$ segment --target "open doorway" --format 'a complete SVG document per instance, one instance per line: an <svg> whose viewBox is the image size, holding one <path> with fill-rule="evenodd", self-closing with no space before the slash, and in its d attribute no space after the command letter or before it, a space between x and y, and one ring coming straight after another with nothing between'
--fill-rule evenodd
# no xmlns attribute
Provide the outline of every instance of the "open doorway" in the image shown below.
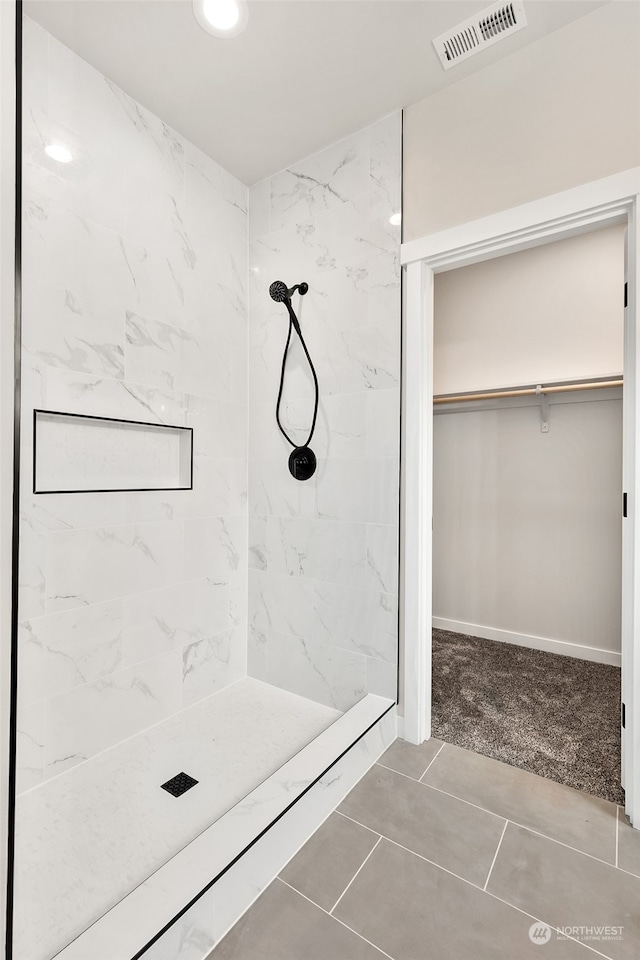
<svg viewBox="0 0 640 960"><path fill-rule="evenodd" d="M432 736L618 803L624 803L620 767L622 515L622 399L625 226L615 225L436 275L434 289L433 559Z"/></svg>
<svg viewBox="0 0 640 960"><path fill-rule="evenodd" d="M610 176L403 244L401 257L405 271L406 287L403 350L403 456L402 483L404 524L402 542L402 588L403 596L401 697L403 738L411 743L421 743L431 735L431 702L433 415L433 289L436 274L617 224L626 225L625 275L626 295L624 346L623 451L623 489L627 499L622 536L622 617L621 624L622 702L622 781L625 792L625 812L633 825L640 828L640 765L637 748L640 738L640 653L640 597L636 583L635 566L640 547L640 529L636 521L636 504L640 497L640 471L638 467L636 376L640 355L640 344L637 337L639 305L636 283L640 267L640 225L638 221L638 198L640 194L640 167Z"/></svg>

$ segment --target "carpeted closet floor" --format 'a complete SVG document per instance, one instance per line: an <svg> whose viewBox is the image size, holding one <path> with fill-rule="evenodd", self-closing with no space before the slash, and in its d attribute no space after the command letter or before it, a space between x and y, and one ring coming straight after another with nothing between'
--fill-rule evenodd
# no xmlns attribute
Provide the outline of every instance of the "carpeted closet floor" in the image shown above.
<svg viewBox="0 0 640 960"><path fill-rule="evenodd" d="M624 794L620 782L620 669L616 667L436 629L433 633L433 701L432 736L614 802L624 803Z"/></svg>

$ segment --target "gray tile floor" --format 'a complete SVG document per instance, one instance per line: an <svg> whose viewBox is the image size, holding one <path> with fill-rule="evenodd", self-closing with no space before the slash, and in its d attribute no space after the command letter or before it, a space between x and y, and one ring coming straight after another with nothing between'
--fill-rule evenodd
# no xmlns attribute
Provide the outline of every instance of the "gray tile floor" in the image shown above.
<svg viewBox="0 0 640 960"><path fill-rule="evenodd" d="M418 747L396 741L209 956L209 960L443 960L593 960L598 956L618 960L640 959L640 832L630 829L617 805L440 741L432 739Z"/></svg>

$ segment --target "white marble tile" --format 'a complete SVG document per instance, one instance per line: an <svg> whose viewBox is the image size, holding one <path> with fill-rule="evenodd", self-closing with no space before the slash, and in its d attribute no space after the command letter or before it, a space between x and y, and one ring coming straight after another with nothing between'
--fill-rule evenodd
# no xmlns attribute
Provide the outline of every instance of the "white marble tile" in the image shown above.
<svg viewBox="0 0 640 960"><path fill-rule="evenodd" d="M319 461L317 473L317 513L320 518L393 524L398 522L398 495L399 485L398 462L395 458L337 459Z"/></svg>
<svg viewBox="0 0 640 960"><path fill-rule="evenodd" d="M398 459L400 452L400 391L399 386L384 390L370 390L366 395L366 456L374 458L390 457Z"/></svg>
<svg viewBox="0 0 640 960"><path fill-rule="evenodd" d="M222 459L246 459L247 451L247 414L245 405L224 402L220 400L195 396L187 396L186 424L194 428L194 456Z"/></svg>
<svg viewBox="0 0 640 960"><path fill-rule="evenodd" d="M248 208L248 188L236 178L191 143L185 140L185 195L188 203L202 206L213 197L220 198L233 209L246 216Z"/></svg>
<svg viewBox="0 0 640 960"><path fill-rule="evenodd" d="M184 398L181 394L133 382L77 373L46 367L43 372L44 384L44 403L46 409L89 415L177 425L183 425L185 418Z"/></svg>
<svg viewBox="0 0 640 960"><path fill-rule="evenodd" d="M122 234L125 221L127 172L123 164L105 164L104 157L82 130L69 126L47 110L46 106L30 98L27 92L24 97L23 122L23 181L29 189L44 195L72 213ZM63 144L72 154L72 163L62 164L51 158L45 152L47 146L52 143Z"/></svg>
<svg viewBox="0 0 640 960"><path fill-rule="evenodd" d="M336 265L335 269L316 274L310 284L310 291L306 294L304 307L306 322L314 329L337 331L362 326L368 322L369 312L369 294L371 283L369 262L365 262L354 268ZM388 258L385 256L379 259L384 262Z"/></svg>
<svg viewBox="0 0 640 960"><path fill-rule="evenodd" d="M185 539L184 572L186 580L204 577L224 579L231 572L246 566L247 548L247 522L243 516L229 516L227 517L203 518L185 521Z"/></svg>
<svg viewBox="0 0 640 960"><path fill-rule="evenodd" d="M153 725L181 708L182 651L178 649L135 666L121 670L48 700L45 705L45 776L53 777Z"/></svg>
<svg viewBox="0 0 640 960"><path fill-rule="evenodd" d="M53 612L137 593L167 585L182 579L184 532L181 521L173 521L105 528L52 532L47 536L47 612Z"/></svg>
<svg viewBox="0 0 640 960"><path fill-rule="evenodd" d="M248 568L246 563L247 549L245 549L242 559L242 565L238 570L230 571L228 575L229 583L229 616L232 624L237 630L237 637L241 632L241 628L247 625L248 613Z"/></svg>
<svg viewBox="0 0 640 960"><path fill-rule="evenodd" d="M230 627L229 606L229 587L227 582L203 578L124 598L123 607L124 661L128 665L145 660L174 648L205 639Z"/></svg>
<svg viewBox="0 0 640 960"><path fill-rule="evenodd" d="M314 701L345 711L349 709L367 693L367 657L300 637L269 631L267 635L267 676L268 682Z"/></svg>
<svg viewBox="0 0 640 960"><path fill-rule="evenodd" d="M169 390L180 389L178 382L180 375L182 342L190 338L186 331L171 324L139 316L131 311L127 311L125 321L124 365L126 379L138 383Z"/></svg>
<svg viewBox="0 0 640 960"><path fill-rule="evenodd" d="M289 286L304 281L311 283L311 278L316 271L315 228L313 220L307 219L294 225L274 230L268 234L250 243L249 250L250 276L250 289L252 306L262 298L266 305L269 300L269 286L274 280L283 279Z"/></svg>
<svg viewBox="0 0 640 960"><path fill-rule="evenodd" d="M355 586L364 586L366 571L366 525L341 521L315 520L268 517L265 524L264 545L258 552L258 562L251 565L260 569L259 557L264 554L264 564L262 568L270 572L333 582Z"/></svg>
<svg viewBox="0 0 640 960"><path fill-rule="evenodd" d="M29 792L21 799L17 813L18 870L16 877L17 956L41 959L61 949L101 916L110 925L115 916L106 912L133 890L140 890L147 878L274 772L339 717L339 713L256 681L243 680ZM146 942L147 922L157 920L138 912L136 928L128 932L126 900L110 934L89 926L89 940L98 932L97 944L77 941L67 949L83 958L130 956ZM255 800L241 812L235 828L223 827L223 859L241 832L255 830ZM161 784L182 769L200 782L178 800L159 788ZM300 789L299 780L309 783L309 771L286 781L288 786L267 790L267 815L271 821L273 808L291 791ZM157 874L150 882L188 902L191 895L183 877L177 886L170 878L166 887ZM154 901L162 919L152 931L151 936L174 914L164 895ZM202 867L208 859L207 871L221 869L206 850ZM127 932L143 939L130 949Z"/></svg>
<svg viewBox="0 0 640 960"><path fill-rule="evenodd" d="M251 515L268 516L314 517L316 513L316 478L312 477L308 481L300 482L293 479L287 465L290 449L288 447L282 456L276 460L249 460L249 511Z"/></svg>
<svg viewBox="0 0 640 960"><path fill-rule="evenodd" d="M19 619L24 619L41 616L45 613L45 598L46 589L45 582L46 560L46 537L41 534L23 533L20 538L19 553Z"/></svg>
<svg viewBox="0 0 640 960"><path fill-rule="evenodd" d="M271 182L269 178L251 186L249 193L249 239L254 240L259 238L270 232L270 198Z"/></svg>
<svg viewBox="0 0 640 960"><path fill-rule="evenodd" d="M350 362L350 377L349 384L352 389L364 388L369 389L381 389L399 386L400 379L400 326L394 327L389 324L371 323L366 326L352 329L344 332L341 337L343 348ZM342 392L338 388L332 392Z"/></svg>
<svg viewBox="0 0 640 960"><path fill-rule="evenodd" d="M177 386L182 392L203 397L212 397L225 401L232 400L233 356L231 346L223 340L213 336L185 336L181 343L181 362ZM239 389L238 398L246 403L246 398ZM243 359L246 366L246 355Z"/></svg>
<svg viewBox="0 0 640 960"><path fill-rule="evenodd" d="M271 228L275 229L320 214L324 211L339 209L351 201L368 193L370 168L369 136L366 130L348 138L324 150L271 178Z"/></svg>
<svg viewBox="0 0 640 960"><path fill-rule="evenodd" d="M401 274L398 250L395 254L385 253L369 259L367 274L362 280L362 287L366 289L368 298L367 311L368 322L388 324L399 331L401 327Z"/></svg>
<svg viewBox="0 0 640 960"><path fill-rule="evenodd" d="M389 223L388 217L381 217L376 213L373 200L368 195L354 204L350 204L342 209L318 216L315 221L316 271L321 273L338 269L353 272L366 267L370 258L378 256L382 253L398 253L400 244L400 230Z"/></svg>
<svg viewBox="0 0 640 960"><path fill-rule="evenodd" d="M230 495L228 512L231 514L241 514L247 517L248 501L248 464L246 458L239 458L230 460L228 465L229 473L229 481Z"/></svg>
<svg viewBox="0 0 640 960"><path fill-rule="evenodd" d="M315 429L310 445L318 458L353 458L367 455L367 409L369 394L362 391L358 393L330 395L321 395ZM278 428L275 417L275 401L252 402L249 412L249 445L251 451L259 449L262 458L287 460L291 448L284 439ZM282 420L293 438L307 439L312 417L311 397L299 400L283 401L280 408Z"/></svg>
<svg viewBox="0 0 640 960"><path fill-rule="evenodd" d="M233 644L233 630L226 630L211 637L191 643L183 648L183 705L188 706L214 693L244 676L246 672L243 668L244 652L238 648L238 644Z"/></svg>
<svg viewBox="0 0 640 960"><path fill-rule="evenodd" d="M25 103L36 105L44 110L48 105L48 53L49 35L46 30L25 14L22 21L23 40L22 59L22 71L23 99Z"/></svg>
<svg viewBox="0 0 640 960"><path fill-rule="evenodd" d="M171 189L162 188L148 178L134 175L128 178L127 186L125 236L135 244L166 258L173 263L178 261L184 266L192 269L196 261L196 255L184 221L184 205L182 180L178 178Z"/></svg>
<svg viewBox="0 0 640 960"><path fill-rule="evenodd" d="M126 522L140 522L224 515L243 512L242 507L238 507L237 501L235 461L195 457L193 464L193 488L189 490L135 491L126 493Z"/></svg>
<svg viewBox="0 0 640 960"><path fill-rule="evenodd" d="M32 485L31 464L26 465L23 461L23 481L21 493L21 534L34 533L81 527L111 526L125 523L125 494L109 492L104 494L88 493L62 496L53 494L32 494ZM29 462L32 450L28 450Z"/></svg>
<svg viewBox="0 0 640 960"><path fill-rule="evenodd" d="M267 676L267 646L268 642L267 637L267 631L260 630L249 624L247 641L248 645L248 675L253 678L266 682Z"/></svg>
<svg viewBox="0 0 640 960"><path fill-rule="evenodd" d="M118 307L108 303L101 303L75 296L72 290L31 279L23 285L22 309L23 313L23 349L32 355L34 362L88 374L99 374L109 377L122 378L124 374L124 345L122 313Z"/></svg>
<svg viewBox="0 0 640 960"><path fill-rule="evenodd" d="M367 575L367 582L374 588L387 593L398 593L398 563L399 537L397 524L367 524L366 529Z"/></svg>
<svg viewBox="0 0 640 960"><path fill-rule="evenodd" d="M72 609L21 622L18 634L20 680L20 697L23 704L44 700L77 686L112 673L120 667L122 660L122 602L117 600Z"/></svg>
<svg viewBox="0 0 640 960"><path fill-rule="evenodd" d="M394 213L401 212L401 201L402 127L402 113L398 111L372 125L369 129L370 135L370 160L371 190L379 199L381 212L389 217Z"/></svg>
<svg viewBox="0 0 640 960"><path fill-rule="evenodd" d="M120 238L119 242L122 256L128 272L129 288L122 300L126 308L141 316L163 320L176 326L185 325L185 288L189 270L182 257L177 255L172 259L126 238Z"/></svg>
<svg viewBox="0 0 640 960"><path fill-rule="evenodd" d="M44 718L44 704L40 702L26 706L19 706L17 713L16 781L16 793L19 794L39 784L43 778L45 733Z"/></svg>
<svg viewBox="0 0 640 960"><path fill-rule="evenodd" d="M398 694L398 668L396 663L376 659L372 657L367 657L367 692L373 693L393 700L397 700Z"/></svg>
<svg viewBox="0 0 640 960"><path fill-rule="evenodd" d="M26 235L27 240L23 265L25 275L63 288L71 293L74 298L105 304L117 305L136 301L136 284L122 240L116 232L77 215L45 197L27 192L25 209Z"/></svg>
<svg viewBox="0 0 640 960"><path fill-rule="evenodd" d="M250 596L250 625L259 632L273 630L394 663L397 655L397 598L395 594L382 593L372 588L360 589L339 584L249 570Z"/></svg>

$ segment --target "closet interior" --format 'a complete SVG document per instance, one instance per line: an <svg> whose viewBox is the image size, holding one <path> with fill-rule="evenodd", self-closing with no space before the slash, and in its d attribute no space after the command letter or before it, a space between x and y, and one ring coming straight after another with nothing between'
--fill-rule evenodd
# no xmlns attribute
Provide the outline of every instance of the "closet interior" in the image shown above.
<svg viewBox="0 0 640 960"><path fill-rule="evenodd" d="M613 226L436 275L435 287L434 368L433 643L433 735L613 801L623 802L620 772L621 579L622 575L622 420L625 233L623 226Z"/></svg>

